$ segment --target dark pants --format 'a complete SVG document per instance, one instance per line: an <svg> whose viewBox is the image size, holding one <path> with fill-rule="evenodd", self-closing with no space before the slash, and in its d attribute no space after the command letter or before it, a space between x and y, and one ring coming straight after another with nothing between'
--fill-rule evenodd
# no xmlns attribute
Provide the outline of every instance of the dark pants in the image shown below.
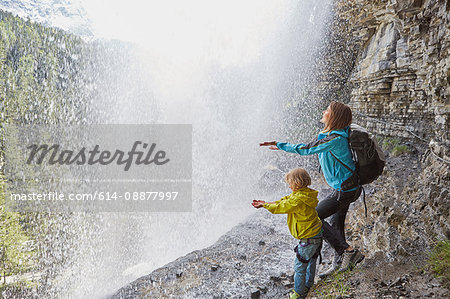
<svg viewBox="0 0 450 299"><path fill-rule="evenodd" d="M323 221L323 238L334 248L338 255L341 255L349 245L346 241L345 234L345 220L349 205L357 199L361 193L361 188L354 191L344 192L335 190L326 198L320 201L316 209L318 213L319 218L323 220L331 216L329 225L326 221Z"/></svg>

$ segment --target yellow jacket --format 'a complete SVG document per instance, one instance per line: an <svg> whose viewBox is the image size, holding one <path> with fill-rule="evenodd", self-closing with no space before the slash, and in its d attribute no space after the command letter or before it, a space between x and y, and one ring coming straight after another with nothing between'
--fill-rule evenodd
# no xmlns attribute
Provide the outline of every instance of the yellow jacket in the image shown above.
<svg viewBox="0 0 450 299"><path fill-rule="evenodd" d="M263 207L273 214L288 214L287 221L288 226L291 233L295 238L300 239L313 237L321 231L322 223L315 209L318 203L318 191L306 187L293 192L289 195L282 198L274 203L265 203Z"/></svg>

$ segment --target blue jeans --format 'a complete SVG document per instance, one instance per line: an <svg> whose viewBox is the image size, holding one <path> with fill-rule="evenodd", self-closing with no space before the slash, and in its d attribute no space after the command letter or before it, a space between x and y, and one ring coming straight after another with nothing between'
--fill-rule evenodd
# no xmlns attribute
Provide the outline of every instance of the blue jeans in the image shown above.
<svg viewBox="0 0 450 299"><path fill-rule="evenodd" d="M300 296L300 298L305 298L310 288L313 286L316 269L316 264L317 258L311 258L316 252L320 245L318 244L309 244L305 242L300 242L297 250L299 255L310 262L306 263L299 261L297 257L295 257L294 270L294 289ZM322 238L322 232L321 233L311 238Z"/></svg>

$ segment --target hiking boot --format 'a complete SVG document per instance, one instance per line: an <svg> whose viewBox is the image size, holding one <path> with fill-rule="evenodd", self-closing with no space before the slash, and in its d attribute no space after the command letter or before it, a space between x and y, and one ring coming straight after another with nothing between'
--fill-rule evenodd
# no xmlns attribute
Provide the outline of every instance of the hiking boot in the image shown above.
<svg viewBox="0 0 450 299"><path fill-rule="evenodd" d="M307 295L306 294L302 296L303 295L300 295L293 289L291 293L290 292L289 296L290 294L289 299L302 299L306 298Z"/></svg>
<svg viewBox="0 0 450 299"><path fill-rule="evenodd" d="M354 249L351 251L344 251L341 266L338 272L344 272L348 270L352 270L355 265L362 261L365 257L364 255L360 253L358 249Z"/></svg>
<svg viewBox="0 0 450 299"><path fill-rule="evenodd" d="M295 290L291 290L293 291L289 294L289 296L290 294L289 299L299 299L300 297L300 296Z"/></svg>
<svg viewBox="0 0 450 299"><path fill-rule="evenodd" d="M357 265L359 263L363 261L365 257L360 251L356 249L357 252L356 253L352 261L352 263L353 267Z"/></svg>
<svg viewBox="0 0 450 299"><path fill-rule="evenodd" d="M323 279L335 273L340 268L342 259L342 254L341 256L336 253L335 254L332 265L328 270L320 274L319 273L319 278Z"/></svg>

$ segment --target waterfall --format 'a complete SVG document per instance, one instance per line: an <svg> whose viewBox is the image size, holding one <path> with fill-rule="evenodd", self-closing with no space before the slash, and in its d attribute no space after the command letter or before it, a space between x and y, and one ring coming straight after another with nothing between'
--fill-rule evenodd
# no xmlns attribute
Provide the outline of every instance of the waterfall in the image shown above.
<svg viewBox="0 0 450 299"><path fill-rule="evenodd" d="M90 102L88 123L130 124L193 124L193 137L192 212L136 213L81 213L72 215L63 221L72 238L68 241L51 235L51 241L71 244L70 254L55 280L48 284L46 294L53 297L86 298L103 298L135 279L189 252L208 246L254 211L250 204L253 199L270 197L270 192L261 190L260 178L274 153L260 148L257 143L281 137L283 124L299 121L311 114L320 115L314 108L315 104L303 98L299 90L312 74L315 51L324 33L331 0L190 1L109 1L106 6L99 0L83 0L83 4L91 20L94 33L98 39L88 43L111 47L108 57L97 57L96 71L104 76L92 83L96 96ZM287 112L294 103L301 103L301 110L295 116Z"/></svg>

